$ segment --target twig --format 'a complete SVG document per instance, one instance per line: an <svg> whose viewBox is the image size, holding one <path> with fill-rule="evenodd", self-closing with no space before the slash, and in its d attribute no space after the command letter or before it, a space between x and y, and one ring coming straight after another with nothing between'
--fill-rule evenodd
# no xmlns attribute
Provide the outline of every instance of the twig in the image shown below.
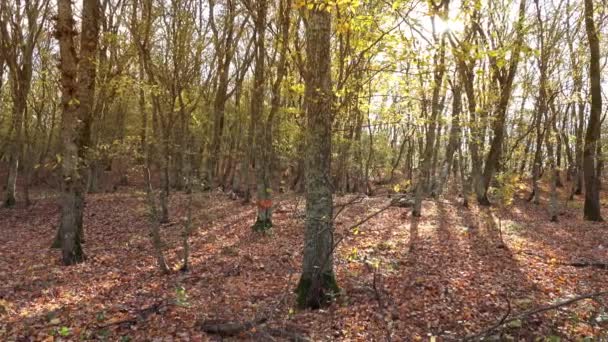
<svg viewBox="0 0 608 342"><path fill-rule="evenodd" d="M594 298L608 295L608 291L597 292L583 295L549 305L542 306L519 314L508 319L506 319L506 315L498 324L494 324L492 327L485 329L481 332L477 334L464 338L464 341L477 340L491 333L496 330L503 325L514 321L521 320L533 315L560 308L577 302L586 299L592 299Z"/></svg>

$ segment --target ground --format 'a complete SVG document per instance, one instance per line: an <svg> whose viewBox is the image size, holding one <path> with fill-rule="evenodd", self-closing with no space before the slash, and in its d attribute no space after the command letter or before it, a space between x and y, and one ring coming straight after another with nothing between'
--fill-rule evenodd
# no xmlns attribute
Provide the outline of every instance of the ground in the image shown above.
<svg viewBox="0 0 608 342"><path fill-rule="evenodd" d="M60 252L49 248L60 216L55 197L41 194L30 208L0 209L0 341L100 340L117 341L215 341L222 337L201 331L202 322L247 322L267 318L266 324L253 325L230 340L282 340L296 334L314 341L430 341L460 340L480 333L508 317L578 295L608 290L608 268L568 265L587 261L608 262L608 224L583 222L581 198L569 201L557 223L550 223L545 201L538 206L525 202L523 192L508 208L462 207L457 195L423 203L423 218L412 218L408 208L390 207L361 225L355 223L389 204L387 196L367 197L345 207L336 220L336 240L343 240L336 249L335 270L342 293L330 307L316 311L296 310L294 290L298 281L303 245L303 199L295 194L285 195L275 201L274 226L269 233L257 233L250 229L255 220L255 206L237 201L217 192L194 195L194 221L196 229L191 238L191 271L179 272L182 224L187 195L177 193L171 197L171 222L162 228L168 259L176 271L164 276L157 271L150 240L143 193L129 187L115 193L88 195L85 219L85 263L71 267L60 266ZM502 340L558 340L578 340L585 337L608 338L608 295L515 320L483 335ZM336 198L336 204L352 202L353 195ZM604 204L604 215L608 215L608 207Z"/></svg>

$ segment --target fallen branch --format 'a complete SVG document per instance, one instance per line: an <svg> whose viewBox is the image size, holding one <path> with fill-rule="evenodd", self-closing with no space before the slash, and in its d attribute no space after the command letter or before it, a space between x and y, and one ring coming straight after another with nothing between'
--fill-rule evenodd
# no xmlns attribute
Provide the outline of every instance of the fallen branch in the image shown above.
<svg viewBox="0 0 608 342"><path fill-rule="evenodd" d="M206 320L201 323L201 329L205 332L213 334L217 334L221 336L233 336L252 329L253 328L266 322L268 318L262 317L251 321L243 322L224 322L220 320Z"/></svg>
<svg viewBox="0 0 608 342"><path fill-rule="evenodd" d="M549 261L550 257L533 252L531 251L523 250L519 253L521 253L538 257L543 262L549 264L555 264L563 266L570 266L583 268L584 267L593 267L603 269L608 269L608 262L604 262L595 260L582 260L570 262L561 262L553 263Z"/></svg>
<svg viewBox="0 0 608 342"><path fill-rule="evenodd" d="M114 321L104 324L97 324L96 327L100 329L107 328L111 326L120 325L130 326L146 320L150 315L154 314L158 314L162 313L162 309L164 305L171 305L168 301L163 299L162 300L142 309L138 310L134 312L135 317L126 318L121 320Z"/></svg>
<svg viewBox="0 0 608 342"><path fill-rule="evenodd" d="M599 297L608 295L608 291L597 292L583 295L549 305L542 306L519 314L511 318L507 319L508 314L504 316L498 324L494 324L492 327L485 329L479 333L471 336L466 337L462 340L466 341L478 340L486 336L495 331L506 324L519 320L522 320L530 316L552 310L558 309L565 306L578 302L585 299L591 299Z"/></svg>
<svg viewBox="0 0 608 342"><path fill-rule="evenodd" d="M566 265L576 267L593 267L597 268L606 269L608 270L608 263L597 261L578 261L574 262L568 263L563 263L563 265Z"/></svg>

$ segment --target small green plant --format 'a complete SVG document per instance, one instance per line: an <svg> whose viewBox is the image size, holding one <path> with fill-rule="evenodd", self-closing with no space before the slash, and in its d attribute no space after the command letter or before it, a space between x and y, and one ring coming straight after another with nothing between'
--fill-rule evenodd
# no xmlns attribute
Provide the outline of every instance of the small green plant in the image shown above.
<svg viewBox="0 0 608 342"><path fill-rule="evenodd" d="M69 336L71 331L70 330L68 327L64 326L61 326L57 331L57 332L60 336L65 337Z"/></svg>
<svg viewBox="0 0 608 342"><path fill-rule="evenodd" d="M188 297L186 290L183 286L177 286L175 290L175 292L176 300L175 298L176 305L180 306L185 307L189 306Z"/></svg>

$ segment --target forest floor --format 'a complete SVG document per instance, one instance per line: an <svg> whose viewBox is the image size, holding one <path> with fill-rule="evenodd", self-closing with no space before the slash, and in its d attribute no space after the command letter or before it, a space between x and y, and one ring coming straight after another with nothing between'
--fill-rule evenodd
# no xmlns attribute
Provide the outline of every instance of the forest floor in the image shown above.
<svg viewBox="0 0 608 342"><path fill-rule="evenodd" d="M385 196L366 198L346 207L336 220L336 237L345 237L336 250L335 268L342 293L331 306L318 311L296 310L294 293L302 261L304 199L295 195L283 195L277 201L271 234L252 233L255 205L238 202L221 193L195 194L194 221L196 229L191 238L191 268L189 272L174 271L169 275L159 274L153 257L143 193L127 187L114 193L88 195L85 220L87 262L73 267L60 266L60 252L49 248L59 219L59 208L54 197L40 198L31 206L0 210L0 341L106 340L111 341L215 341L223 338L201 331L201 321L244 322L266 318L265 324L253 324L228 340L289 340L302 335L313 341L450 341L478 335L500 340L578 340L585 337L608 338L608 296L580 301L539 314L517 317L520 313L585 294L608 290L608 269L600 265L583 267L584 262L608 263L608 224L582 221L582 198L569 202L556 223L549 222L545 202L538 206L525 202L523 191L509 208L462 207L457 197L424 202L422 218L411 218L410 209L391 207L358 227L355 223L385 206L390 200ZM172 265L180 265L182 223L187 195L175 194L170 198L172 222L162 227L168 259ZM336 204L351 202L351 196L336 198ZM604 200L603 215L608 215L608 204ZM503 320L507 323L484 334Z"/></svg>

